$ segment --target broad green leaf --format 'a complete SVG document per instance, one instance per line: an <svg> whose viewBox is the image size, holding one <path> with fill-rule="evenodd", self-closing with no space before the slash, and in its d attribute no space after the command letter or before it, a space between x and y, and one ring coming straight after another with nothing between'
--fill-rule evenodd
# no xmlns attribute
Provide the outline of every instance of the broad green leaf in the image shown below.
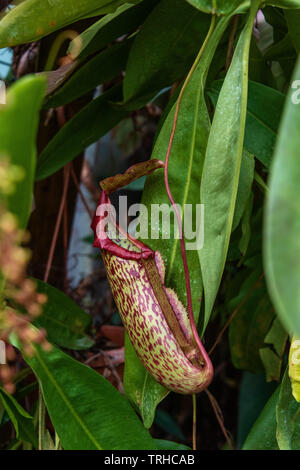
<svg viewBox="0 0 300 470"><path fill-rule="evenodd" d="M270 348L266 347L267 348L261 348L259 352L261 360L264 366L266 373L266 381L268 382L275 381L273 380L279 381L280 379L281 369L281 365L282 361L281 360Z"/></svg>
<svg viewBox="0 0 300 470"><path fill-rule="evenodd" d="M300 31L299 27L300 19L300 12L298 11L292 10L288 10L286 11L285 12L285 16L287 23L288 27L289 35L294 46L298 54L300 53Z"/></svg>
<svg viewBox="0 0 300 470"><path fill-rule="evenodd" d="M20 228L25 228L31 211L33 193L34 175L36 163L36 145L35 141L37 132L39 116L39 111L42 101L45 89L45 79L41 77L27 76L16 83L8 90L6 104L0 106L0 158L7 158L11 165L14 165L20 168L23 174L21 180L16 183L16 191L8 196L8 209L18 217Z"/></svg>
<svg viewBox="0 0 300 470"><path fill-rule="evenodd" d="M78 50L78 41L72 41L69 48L69 51L75 59L79 54L80 59L83 59L96 52L123 35L134 31L142 24L144 20L153 8L158 2L158 0L144 0L141 4L137 5L126 3L117 9L114 13L106 15L83 32L80 36L81 46L80 50Z"/></svg>
<svg viewBox="0 0 300 470"><path fill-rule="evenodd" d="M292 74L297 56L294 46L289 34L286 34L283 39L276 43L271 45L264 53L264 57L266 61L273 62L278 62L282 69L282 73L287 81L289 82Z"/></svg>
<svg viewBox="0 0 300 470"><path fill-rule="evenodd" d="M288 330L300 336L300 318L299 314L300 304L300 292L299 288L300 266L298 262L300 255L300 187L299 183L300 175L299 156L300 136L299 132L300 120L300 109L294 95L295 91L291 88L287 97L277 143L269 180L269 191L266 202L264 230L264 262L269 292L277 312L283 324ZM298 60L294 76L296 80L300 75L300 60Z"/></svg>
<svg viewBox="0 0 300 470"><path fill-rule="evenodd" d="M269 344L273 346L274 350L279 357L282 357L285 349L286 342L288 338L288 334L287 333L283 328L278 318L275 318L275 319L270 330L265 338L265 343Z"/></svg>
<svg viewBox="0 0 300 470"><path fill-rule="evenodd" d="M244 5L249 7L249 3L242 0L188 0L186 1L196 8L206 13L221 15L227 15L231 13L239 7Z"/></svg>
<svg viewBox="0 0 300 470"><path fill-rule="evenodd" d="M275 44L277 42L284 38L285 35L287 34L288 30L286 22L283 11L277 8L273 8L268 6L264 8L263 12L266 20L268 24L270 24L273 28L273 40Z"/></svg>
<svg viewBox="0 0 300 470"><path fill-rule="evenodd" d="M278 8L289 9L300 9L299 0L268 0L263 2L264 5L268 5L273 6Z"/></svg>
<svg viewBox="0 0 300 470"><path fill-rule="evenodd" d="M248 96L246 122L244 142L244 147L267 167L269 167L272 157L275 145L276 138L285 97L283 94L272 88L256 82L248 81ZM208 93L215 107L219 92L224 81L218 80L212 84Z"/></svg>
<svg viewBox="0 0 300 470"><path fill-rule="evenodd" d="M268 401L256 422L255 423L247 437L247 438L243 446L243 450L278 450L278 446L276 438L276 407L279 396L280 388L279 386Z"/></svg>
<svg viewBox="0 0 300 470"><path fill-rule="evenodd" d="M33 419L22 407L15 399L14 397L6 392L0 387L0 400L2 404L14 426L16 433L16 437L21 440L27 442L32 443L37 449L37 438L36 433L34 428Z"/></svg>
<svg viewBox="0 0 300 470"><path fill-rule="evenodd" d="M132 40L127 40L108 48L94 57L86 63L77 71L71 77L55 94L48 99L44 107L49 108L55 108L71 102L90 91L96 88L98 85L111 80L120 74L125 67L132 42Z"/></svg>
<svg viewBox="0 0 300 470"><path fill-rule="evenodd" d="M201 177L202 166L210 124L204 96L204 89L207 72L215 50L227 24L227 19L221 19L208 42L201 59L184 92L178 116L177 125L170 157L169 170L169 177L170 187L176 203L181 205L188 204L200 204L199 185ZM172 236L168 239L161 240L163 233L163 226L150 220L144 220L141 214L141 227L148 227L149 239L145 239L145 243L149 244L153 250L159 250L166 261L166 273L165 282L167 287L173 287L182 302L186 305L186 295L180 246L180 241ZM152 422L154 415L155 407L167 392L150 378L148 372L142 372L142 366L136 356L131 355L132 364L126 366L132 371L138 371L136 378L133 383L139 383L139 394L142 395L145 384L149 384L149 397L144 395L143 409L150 409L148 423ZM147 178L143 194L142 202L149 208L148 214L151 214L151 204L165 204L170 208L170 203L165 190L163 172L157 172ZM192 297L196 321L199 315L202 291L201 274L197 252L195 248L187 251L189 270L192 282ZM164 159L166 154L172 126L176 104L175 100L160 130L153 149L152 158ZM170 216L171 226L174 234L174 219ZM150 235L153 228L155 233ZM125 369L125 383L126 381L126 367ZM181 168L180 173L177 168ZM143 381L139 378L143 376ZM135 398L134 402L138 404Z"/></svg>
<svg viewBox="0 0 300 470"><path fill-rule="evenodd" d="M90 14L95 15L109 13L113 12L121 5L127 1L125 0L82 0L75 2L72 0L25 0L7 13L0 23L0 48L11 47L16 45L35 41L54 32L55 31L75 22L81 18ZM136 3L133 1L128 0L127 3Z"/></svg>
<svg viewBox="0 0 300 470"><path fill-rule="evenodd" d="M239 390L238 413L237 448L241 448L251 428L260 414L266 403L276 388L273 383L266 383L264 374L257 375L247 372L243 372Z"/></svg>
<svg viewBox="0 0 300 470"><path fill-rule="evenodd" d="M288 335L282 326L278 318L275 318L270 329L265 338L264 343L269 347L262 348L260 351L260 356L265 368L266 374L266 380L269 381L275 380L279 381L281 374L281 369L283 356Z"/></svg>
<svg viewBox="0 0 300 470"><path fill-rule="evenodd" d="M264 345L264 339L270 328L274 315L270 302L266 293L266 288L263 282L255 287L259 278L260 270L256 270L246 279L241 288L241 292L243 292L243 299L248 297L233 320L230 326L229 333L229 341L232 360L235 367L255 373L263 372L263 368L260 356L259 351ZM235 309L240 303L241 293L234 305Z"/></svg>
<svg viewBox="0 0 300 470"><path fill-rule="evenodd" d="M145 94L154 94L164 87L173 83L184 75L192 64L209 27L210 17L196 10L182 0L162 0L153 10L147 18L136 37L129 56L123 88L125 102L131 101Z"/></svg>
<svg viewBox="0 0 300 470"><path fill-rule="evenodd" d="M155 449L156 445L152 438L140 421L126 399L103 377L95 371L70 357L54 346L50 352L45 352L37 345L33 358L24 358L37 376L41 386L46 406L52 422L61 442L62 446L65 450L114 450Z"/></svg>
<svg viewBox="0 0 300 470"><path fill-rule="evenodd" d="M86 349L90 348L95 342L87 336L86 331L91 322L91 317L82 310L74 301L59 290L48 284L34 278L39 293L46 294L48 301L43 307L43 313L35 320L34 324L39 327L45 328L49 340L62 347L75 350Z"/></svg>
<svg viewBox="0 0 300 470"><path fill-rule="evenodd" d="M249 17L238 41L232 61L221 90L216 108L208 141L203 170L201 186L201 201L205 208L204 215L204 245L199 254L205 294L205 307L204 330L208 322L221 280L227 255L231 232L240 174L246 117L248 82L248 66L249 52L253 23L260 1L252 2Z"/></svg>
<svg viewBox="0 0 300 470"><path fill-rule="evenodd" d="M291 385L287 370L286 370L281 384L278 402L276 408L277 429L276 434L278 443L280 450L300 450L299 446L294 448L294 444L299 445L300 441L300 406L292 395Z"/></svg>
<svg viewBox="0 0 300 470"><path fill-rule="evenodd" d="M257 45L256 39L253 34L251 42L249 57L249 81L251 80L255 82L260 82L268 85L270 79L271 71L265 58L260 50ZM249 92L250 95L250 89Z"/></svg>
<svg viewBox="0 0 300 470"><path fill-rule="evenodd" d="M81 153L84 149L107 133L112 128L129 113L123 108L112 103L114 101L120 101L121 97L121 90L119 86L115 86L91 102L85 107L69 121L62 128L49 143L39 156L37 165L36 178L38 180L44 179L59 170L67 163Z"/></svg>
<svg viewBox="0 0 300 470"><path fill-rule="evenodd" d="M290 34L287 33L284 37L267 48L264 52L264 56L266 60L271 61L279 61L284 66L287 60L295 60L296 56L291 39Z"/></svg>
<svg viewBox="0 0 300 470"><path fill-rule="evenodd" d="M284 102L284 95L275 89L253 82L249 82L249 99L247 105L247 114L244 141L244 145L247 150L254 155L268 168L271 161L280 120Z"/></svg>
<svg viewBox="0 0 300 470"><path fill-rule="evenodd" d="M154 420L156 407L166 396L169 392L166 388L156 382L144 367L138 358L132 345L126 333L125 340L125 360L124 383L124 389L127 396L134 406L139 412L143 420L144 425L147 429L151 427Z"/></svg>

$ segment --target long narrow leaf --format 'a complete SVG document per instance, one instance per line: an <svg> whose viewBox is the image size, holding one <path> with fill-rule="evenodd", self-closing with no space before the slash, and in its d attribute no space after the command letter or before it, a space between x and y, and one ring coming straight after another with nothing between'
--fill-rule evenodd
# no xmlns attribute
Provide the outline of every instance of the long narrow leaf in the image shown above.
<svg viewBox="0 0 300 470"><path fill-rule="evenodd" d="M252 4L250 15L238 42L231 65L224 81L218 101L207 146L201 186L201 201L204 205L204 246L199 252L205 295L205 310L204 329L209 319L221 280L227 254L232 226L238 187L242 155L247 104L248 72L249 49L254 19L260 2L256 0Z"/></svg>

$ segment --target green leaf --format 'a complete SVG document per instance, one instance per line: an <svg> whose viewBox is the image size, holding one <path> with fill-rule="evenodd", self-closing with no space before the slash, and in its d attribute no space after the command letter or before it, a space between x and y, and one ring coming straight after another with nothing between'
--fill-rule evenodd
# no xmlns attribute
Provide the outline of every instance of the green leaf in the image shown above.
<svg viewBox="0 0 300 470"><path fill-rule="evenodd" d="M279 397L280 387L278 387L266 404L258 419L257 419L248 436L243 446L243 450L278 450L278 447L276 437L276 407Z"/></svg>
<svg viewBox="0 0 300 470"><path fill-rule="evenodd" d="M281 124L272 167L269 180L269 191L266 202L264 228L264 263L268 288L277 313L286 329L300 336L300 319L299 315L300 303L300 293L299 288L300 266L298 262L300 255L300 187L299 183L300 175L299 156L300 136L299 132L300 120L300 107L293 100L295 91L291 88L287 97ZM300 74L300 60L298 60L294 76L296 80Z"/></svg>
<svg viewBox="0 0 300 470"><path fill-rule="evenodd" d="M268 382L275 381L273 380L279 381L281 372L281 365L282 361L278 357L271 348L266 347L268 348L263 348L259 350L260 357L263 363L266 373L266 381Z"/></svg>
<svg viewBox="0 0 300 470"><path fill-rule="evenodd" d="M208 29L210 18L202 13L197 11L181 0L162 0L153 10L142 26L140 31L136 37L129 56L123 88L125 102L129 102L145 94L154 94L164 87L173 83L184 75L191 66Z"/></svg>
<svg viewBox="0 0 300 470"><path fill-rule="evenodd" d="M144 425L147 429L151 427L154 420L156 407L166 396L169 392L166 388L156 382L144 367L138 358L127 334L125 336L125 360L124 383L124 389L127 396L136 409L138 410L143 420Z"/></svg>
<svg viewBox="0 0 300 470"><path fill-rule="evenodd" d="M288 338L288 334L287 333L283 328L278 318L275 318L275 319L270 330L265 338L265 343L269 344L273 346L274 350L279 357L282 357L284 353L286 342Z"/></svg>
<svg viewBox="0 0 300 470"><path fill-rule="evenodd" d="M265 60L272 62L278 62L282 69L285 80L289 81L294 68L295 62L297 55L292 42L289 34L286 34L283 39L276 43L271 45L265 52L264 55Z"/></svg>
<svg viewBox="0 0 300 470"><path fill-rule="evenodd" d="M15 399L14 397L6 392L0 387L0 399L4 408L6 411L14 426L16 433L17 438L23 441L32 443L36 449L38 445L36 433L34 429L33 419L22 407Z"/></svg>
<svg viewBox="0 0 300 470"><path fill-rule="evenodd" d="M249 8L249 3L242 0L188 0L186 1L196 8L203 12L208 13L220 15L227 15L231 13L240 6L246 4Z"/></svg>
<svg viewBox="0 0 300 470"><path fill-rule="evenodd" d="M231 355L234 366L240 369L247 370L254 373L258 373L263 371L262 363L260 357L259 351L264 345L264 339L270 328L274 315L270 302L266 293L266 288L263 282L255 287L259 278L260 270L258 269L253 272L243 283L238 298L234 303L234 308L240 304L240 298L247 298L230 325L229 334L229 339Z"/></svg>
<svg viewBox="0 0 300 470"><path fill-rule="evenodd" d="M71 299L62 292L52 286L37 279L34 279L39 293L47 294L48 302L43 307L43 313L35 320L34 324L39 327L45 328L47 332L49 340L64 348L77 350L90 348L95 342L85 334L91 322L91 317L87 314Z"/></svg>
<svg viewBox="0 0 300 470"><path fill-rule="evenodd" d="M132 42L133 41L129 39L108 48L94 57L86 63L77 71L71 77L54 95L49 98L44 106L48 109L58 107L73 101L81 96L94 89L100 84L111 80L121 73L125 67Z"/></svg>
<svg viewBox="0 0 300 470"><path fill-rule="evenodd" d="M201 201L204 205L204 245L199 254L205 294L205 307L204 330L208 322L221 280L227 255L237 194L242 156L247 104L248 74L248 62L253 23L260 1L252 2L250 15L238 41L232 61L221 90L215 112L208 141L203 170L201 186Z"/></svg>
<svg viewBox="0 0 300 470"><path fill-rule="evenodd" d="M263 11L266 20L268 24L270 24L273 28L273 38L275 43L279 41L284 38L288 31L283 11L277 8L267 7L265 7ZM266 43L264 40L264 47Z"/></svg>
<svg viewBox="0 0 300 470"><path fill-rule="evenodd" d="M285 11L285 16L287 23L288 27L289 35L294 46L298 54L300 53L300 31L299 27L300 17L300 11L292 10L289 10Z"/></svg>
<svg viewBox="0 0 300 470"><path fill-rule="evenodd" d="M115 13L105 15L105 16L93 24L80 35L81 47L78 52L78 41L72 41L69 48L69 52L76 58L79 54L80 59L84 59L89 55L93 54L106 46L125 34L133 32L142 24L144 20L153 8L158 2L158 0L145 0L140 4L135 6L131 4L126 3L117 9Z"/></svg>
<svg viewBox="0 0 300 470"><path fill-rule="evenodd" d="M270 5L278 8L289 9L300 9L299 0L268 0L263 2L266 5Z"/></svg>
<svg viewBox="0 0 300 470"><path fill-rule="evenodd" d="M278 443L280 450L299 450L299 447L294 447L294 441L299 445L300 439L300 406L292 395L291 385L287 369L285 372L280 389L279 397L276 409L277 429L276 434Z"/></svg>
<svg viewBox="0 0 300 470"><path fill-rule="evenodd" d="M260 350L260 356L265 368L266 374L266 378L267 382L274 380L280 381L281 369L283 356L288 335L282 326L278 318L275 318L269 331L266 336L264 340L265 344L269 346Z"/></svg>
<svg viewBox="0 0 300 470"><path fill-rule="evenodd" d="M8 196L8 209L18 217L20 228L25 228L31 211L33 193L34 175L36 163L36 145L35 141L38 127L39 111L42 101L45 89L45 79L41 77L27 76L19 81L10 88L7 94L7 101L6 105L0 105L0 156L8 159L11 165L15 165L21 169L23 174L22 179L16 183L16 191Z"/></svg>
<svg viewBox="0 0 300 470"><path fill-rule="evenodd" d="M267 167L269 167L275 145L276 137L284 102L284 95L278 91L264 85L253 82L249 82L249 100L247 106L247 114L244 144L248 151L254 155Z"/></svg>
<svg viewBox="0 0 300 470"><path fill-rule="evenodd" d="M38 180L44 179L59 170L67 163L81 153L84 149L104 135L128 114L127 110L111 102L121 100L121 90L119 86L115 86L91 102L85 107L69 121L62 128L49 143L39 156L37 165L36 178Z"/></svg>
<svg viewBox="0 0 300 470"><path fill-rule="evenodd" d="M25 359L39 379L47 409L54 427L65 450L116 450L155 449L156 445L152 438L140 421L126 399L103 377L95 371L73 359L54 346L50 352L45 352L38 345L35 349L34 357ZM123 431L126 423L126 432Z"/></svg>
<svg viewBox="0 0 300 470"><path fill-rule="evenodd" d="M266 383L265 378L263 374L258 375L247 372L243 372L242 379L239 390L238 419L237 444L238 448L241 448L251 428L260 414L266 403L276 388L273 383Z"/></svg>
<svg viewBox="0 0 300 470"><path fill-rule="evenodd" d="M253 34L251 42L249 57L249 80L256 82L261 82L267 84L271 73L266 60L261 51L257 46L256 39ZM250 89L249 92L250 95Z"/></svg>
<svg viewBox="0 0 300 470"><path fill-rule="evenodd" d="M76 2L72 0L37 0L25 0L13 9L1 20L0 27L0 48L9 47L38 40L84 17L114 12L120 5L126 2L126 0L83 0ZM137 3L134 1L127 0L127 4L128 3Z"/></svg>
<svg viewBox="0 0 300 470"><path fill-rule="evenodd" d="M272 157L275 145L276 138L285 98L283 94L272 88L256 82L248 81L248 92L247 113L244 142L244 146L250 153L254 155L267 167L269 167ZM211 86L209 93L208 93L214 105L217 103L217 98L223 82L222 80L216 80Z"/></svg>

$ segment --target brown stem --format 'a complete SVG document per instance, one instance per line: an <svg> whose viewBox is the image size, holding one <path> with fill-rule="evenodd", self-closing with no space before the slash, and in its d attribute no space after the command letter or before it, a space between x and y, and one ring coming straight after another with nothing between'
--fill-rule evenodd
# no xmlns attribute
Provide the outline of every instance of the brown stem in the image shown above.
<svg viewBox="0 0 300 470"><path fill-rule="evenodd" d="M54 231L50 248L48 257L47 264L44 276L44 282L47 282L49 277L50 272L54 255L56 244L61 223L68 190L70 173L70 164L67 164L64 171L65 171L64 179L63 192L60 203L58 214Z"/></svg>
<svg viewBox="0 0 300 470"><path fill-rule="evenodd" d="M93 215L92 212L89 207L84 195L82 191L74 170L73 165L71 165L71 174L74 184L79 195L88 213L91 220L93 219Z"/></svg>
<svg viewBox="0 0 300 470"><path fill-rule="evenodd" d="M206 392L212 406L215 415L218 421L219 425L226 440L230 449L234 451L234 447L232 443L228 433L224 425L222 413L220 408L216 400L209 390L207 389L204 391Z"/></svg>
<svg viewBox="0 0 300 470"><path fill-rule="evenodd" d="M234 49L234 40L237 27L238 23L239 15L235 15L233 18L232 23L232 27L229 39L227 52L226 61L226 70L227 72L229 68L232 60Z"/></svg>
<svg viewBox="0 0 300 470"><path fill-rule="evenodd" d="M64 254L64 290L66 294L69 290L69 286L67 272L67 266L68 246L68 224L67 209L68 211L67 204L67 199L64 206L63 217L63 234ZM64 178L66 174L66 168L64 168Z"/></svg>
<svg viewBox="0 0 300 470"><path fill-rule="evenodd" d="M196 398L196 394L193 394L192 398L193 400L193 450L197 450L197 409Z"/></svg>

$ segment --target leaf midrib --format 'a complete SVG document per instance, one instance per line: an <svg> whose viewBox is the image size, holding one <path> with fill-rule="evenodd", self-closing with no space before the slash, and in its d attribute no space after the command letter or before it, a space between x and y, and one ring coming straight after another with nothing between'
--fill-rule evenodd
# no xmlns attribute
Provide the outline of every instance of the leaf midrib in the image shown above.
<svg viewBox="0 0 300 470"><path fill-rule="evenodd" d="M77 331L75 325L69 325L65 323L63 323L63 321L56 318L52 316L44 311L41 317L41 319L44 318L45 318L51 322L58 325L67 330L79 336L84 337L88 337L84 330L85 329L79 329L79 326ZM37 323L39 320L39 319L37 319Z"/></svg>
<svg viewBox="0 0 300 470"><path fill-rule="evenodd" d="M91 441L95 446L97 450L102 450L102 448L98 442L93 436L90 432L87 427L73 407L65 395L62 389L53 376L42 359L36 347L35 350L35 358L39 359L40 364L47 376L51 382L55 387L62 399L73 416L83 430Z"/></svg>
<svg viewBox="0 0 300 470"><path fill-rule="evenodd" d="M190 186L192 169L194 158L194 153L196 137L197 121L197 117L199 112L200 102L200 96L202 87L202 83L198 88L194 118L193 136L190 148L189 159L189 164L186 183L183 196L182 203L182 220L184 220L184 206L187 200L188 195ZM167 278L167 283L169 282L173 271L178 242L179 238L175 238L175 239L171 253L170 263L169 266Z"/></svg>

